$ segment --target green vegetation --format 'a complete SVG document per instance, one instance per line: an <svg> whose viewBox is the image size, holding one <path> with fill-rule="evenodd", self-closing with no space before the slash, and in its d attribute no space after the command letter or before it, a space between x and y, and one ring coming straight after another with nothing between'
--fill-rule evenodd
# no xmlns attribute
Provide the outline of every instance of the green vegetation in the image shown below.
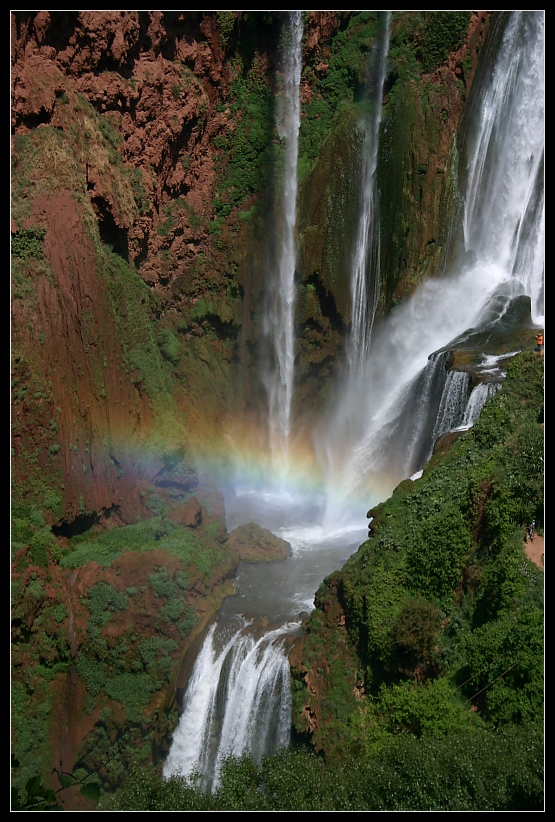
<svg viewBox="0 0 555 822"><path fill-rule="evenodd" d="M152 301L150 291L132 266L108 248L103 245L100 249L100 258L103 274L107 284L112 305L112 309L129 369L137 372L134 376L134 381L142 384L147 395L155 410L171 405L171 375L164 367L164 360L155 339L155 333L149 312Z"/></svg>
<svg viewBox="0 0 555 822"><path fill-rule="evenodd" d="M11 811L50 811L63 810L64 799L58 795L68 788L80 786L80 794L90 800L97 801L100 795L100 787L98 782L88 782L88 775L79 779L73 774L54 767L53 773L56 773L60 787L55 791L44 787L42 780L38 775L30 778L25 785L25 794L21 794L16 787L12 787L11 794ZM20 765L19 761L12 753L11 762L12 769L18 769Z"/></svg>
<svg viewBox="0 0 555 822"><path fill-rule="evenodd" d="M173 333L168 328L163 328L158 333L156 340L157 344L164 359L175 365L179 362L180 356L180 343Z"/></svg>
<svg viewBox="0 0 555 822"><path fill-rule="evenodd" d="M431 72L444 62L450 52L455 51L462 45L466 36L471 17L471 11L424 11L425 23L420 34L420 45L417 52L419 58L422 62L423 71L427 73Z"/></svg>
<svg viewBox="0 0 555 822"><path fill-rule="evenodd" d="M314 675L323 657L330 674L319 680L321 724L312 741L324 749L330 762L350 754L378 755L401 734L415 740L448 736L453 732L489 734L493 740L501 731L520 733L529 727L542 727L544 698L543 663L543 574L523 553L524 525L532 520L543 523L543 363L530 351L512 359L502 391L487 402L477 423L454 443L448 452L433 457L420 480L402 482L389 499L372 510L374 533L347 562L342 571L326 579L317 593L299 668L294 663L296 727L306 733L304 716L314 697L304 688L304 666ZM366 698L358 699L332 671L340 661ZM342 651L336 616L342 612L347 626L348 651Z"/></svg>
<svg viewBox="0 0 555 822"><path fill-rule="evenodd" d="M389 499L373 509L375 533L343 567L325 581L318 592L302 650L302 663L318 686L322 723L311 741L323 749L318 757L304 748L288 750L266 758L258 765L248 758L227 761L219 790L207 796L183 779L162 780L155 767L135 769L114 795L101 798L102 809L170 810L483 810L543 810L543 574L524 555L522 540L524 524L533 518L543 523L542 449L543 379L541 358L526 352L510 362L503 390L488 402L474 428L460 436L450 450L433 458L420 480L403 482ZM312 701L294 662L294 699L297 712ZM525 470L519 444L527 443ZM166 586L165 574L157 574L157 585ZM345 614L346 634L337 615ZM306 731L298 715L297 730Z"/></svg>
<svg viewBox="0 0 555 822"><path fill-rule="evenodd" d="M523 555L521 534L532 517L543 524L543 378L540 358L525 354L512 361L503 391L487 404L478 423L443 456L434 457L420 481L404 483L374 511L375 532L344 568L321 584L293 681L296 731L308 744L253 763L249 758L227 761L219 791L208 796L181 779L162 780L158 758L178 717L162 709L183 640L197 626L192 594L210 595L211 576L232 565L218 538L218 522L196 529L178 527L167 516L167 502L152 488L145 504L153 519L57 542L48 523L64 520L61 456L77 457L88 433L60 430L64 417L39 364L55 328L34 323L43 284L61 293L44 254L45 227L33 225L36 199L57 191L72 192L78 217L86 222L110 303L99 328L80 291L79 330L102 413L108 411L124 378L148 399L155 418L148 445L158 458L187 436L173 397L176 386L199 410L238 389L236 348L223 346L241 328L242 304L256 317L258 251L247 264L243 248L226 256L225 272L210 251L229 243L226 221L233 210L239 227L252 234L262 225L265 210L252 201L263 192L271 169L278 180L283 148L274 130L274 100L269 73L279 12L215 12L223 48L231 57L215 109L230 120L213 143L216 183L214 214L201 216L181 196L163 205L157 229L171 279L180 265L181 319L172 327L172 285L160 300L134 267L105 243L112 226L122 237L141 215L140 259L160 242L142 170L125 165L119 113L100 114L86 97L71 90L56 100L57 128L47 125L13 137L12 160L12 296L26 316L13 351L14 449L19 478L12 504L12 690L13 810L59 810L58 797L37 774L52 774L52 735L57 726L60 694L74 675L86 686L86 721L93 724L68 772L58 771L61 789L83 784L98 770L102 791L98 810L543 810L543 574ZM448 110L432 111L443 87L430 75L463 42L471 12L394 12L380 167L386 278L409 264L419 220L432 220L421 199L427 177L448 172L435 157ZM336 35L305 56L298 172L301 183L318 165L329 136L340 161L356 154L348 140L357 117L364 111L363 81L379 26L378 11L339 13ZM204 140L208 98L203 91L196 122L184 129L166 154L156 196L173 196L172 160L187 172L200 158L197 126ZM306 349L338 349L319 301L323 282L316 267L302 297ZM74 615L68 600L69 580L87 577L77 571L92 563L111 580L88 585ZM119 573L130 552L145 560L153 550L167 553L141 581ZM180 82L170 86L173 106L201 84L184 65ZM84 164L103 180L94 212ZM253 358L255 335L249 337L246 322L241 365ZM92 504L83 488L72 496L81 518ZM178 224L193 233L193 242L171 247ZM79 458L75 463L79 481L92 481L93 470ZM307 706L322 721L311 736L305 719ZM305 669L317 684L320 701L306 688ZM124 354L106 370L118 339ZM426 270L426 261L410 270L411 283ZM88 406L75 416L79 425L89 424ZM68 402L80 403L75 385L68 385ZM336 244L340 220L337 215L329 246ZM121 628L130 613L139 627ZM99 800L98 789L91 787L82 795ZM472 57L463 59L464 74L470 73ZM388 305L396 283L386 283ZM190 270L184 255L197 254ZM100 433L95 443L98 475Z"/></svg>
<svg viewBox="0 0 555 822"><path fill-rule="evenodd" d="M194 565L205 574L209 574L214 566L223 560L226 551L203 528L201 532L177 525L162 514L136 524L95 533L88 533L75 537L71 541L71 552L59 561L63 568L79 568L90 562L96 562L103 567L108 567L118 558L131 551L142 553L154 550L163 550L177 558L186 565Z"/></svg>
<svg viewBox="0 0 555 822"><path fill-rule="evenodd" d="M313 64L306 66L303 73L303 81L308 82L312 92L309 101L303 105L299 144L298 177L300 183L312 171L321 153L323 144L341 117L357 103L368 65L370 50L378 35L379 25L377 13L369 11L353 12L346 27L339 30L332 39L325 63L326 69L319 72Z"/></svg>
<svg viewBox="0 0 555 822"><path fill-rule="evenodd" d="M98 810L299 811L477 811L543 810L543 752L541 727L507 728L495 735L480 729L454 730L447 737L419 739L398 734L378 756L329 762L305 750L282 751L257 765L249 759L230 760L224 765L220 787L214 794L208 795L196 790L192 784L176 776L166 781L155 769L135 766L114 796L101 798Z"/></svg>
<svg viewBox="0 0 555 822"><path fill-rule="evenodd" d="M87 606L90 612L90 616L88 628L89 633L93 627L97 629L104 626L109 622L112 612L126 609L128 602L127 596L114 590L108 583L100 582L89 588Z"/></svg>
<svg viewBox="0 0 555 822"><path fill-rule="evenodd" d="M50 687L52 682L67 669L70 657L69 640L62 602L63 595L47 571L35 565L35 570L29 569L29 560L21 559L15 566L16 573L12 575L12 684L11 697L12 753L21 764L14 775L18 789L22 789L37 773L50 773L50 727L53 696Z"/></svg>
<svg viewBox="0 0 555 822"><path fill-rule="evenodd" d="M232 11L217 11L216 16L220 32L220 36L222 43L225 47L235 27L235 23L237 18L237 13Z"/></svg>
<svg viewBox="0 0 555 822"><path fill-rule="evenodd" d="M543 811L543 737L540 727L525 729L508 729L494 736L481 730L463 732L455 730L449 737L422 741L400 736L378 756L341 763L331 763L302 749L286 751L265 758L259 766L248 757L224 763L220 788L213 794L203 793L186 780L178 777L164 779L156 769L137 761L127 773L120 788L112 795L101 795L96 809L100 811L254 811L446 811Z"/></svg>
<svg viewBox="0 0 555 822"><path fill-rule="evenodd" d="M50 726L53 718L51 686L72 668L86 686L85 710L91 717L100 711L92 732L85 739L74 763L65 763L87 775L107 760L111 762L99 773L103 790L113 790L122 780L127 765L140 747L144 754L141 761L152 757L152 748L166 724L173 728L176 722L171 711L152 719L153 704L170 684L183 639L194 629L197 619L189 594L193 578L196 591L211 591L213 573L226 573L231 559L210 529L190 529L176 525L162 515L134 525L74 537L70 548L61 550L57 560L63 568L77 569L95 560L104 569L128 552L164 551L181 563L175 571L159 565L146 585L110 584L102 579L90 587L70 616L66 592L47 557L56 554L55 543L40 510L14 506L15 556L12 590L12 751L23 765L13 772L14 787L22 797L31 778L49 772ZM156 626L156 633L147 637L124 626L132 612L133 623L146 617ZM86 640L82 635L71 652L70 623L79 616L86 626ZM55 495L49 494L46 501L56 504ZM112 715L109 706L120 706Z"/></svg>
<svg viewBox="0 0 555 822"><path fill-rule="evenodd" d="M319 587L302 652L303 663L318 684L322 722L311 741L322 750L318 756L305 747L283 751L256 764L248 758L227 761L219 789L209 796L183 779L162 780L159 766L140 756L135 768L125 767L139 733L150 751L153 730L143 719L151 697L171 676L175 640L161 634L147 639L128 634L108 643L105 628L140 595L138 588L118 590L102 582L91 587L84 602L89 613L88 642L77 654L76 665L89 693L88 711L110 699L125 708L129 738L102 776L98 810L541 810L543 801L543 574L523 555L522 526L532 518L543 523L543 492L539 477L543 472L542 436L535 436L543 418L542 359L526 352L509 363L504 389L488 402L473 429L461 435L448 451L434 456L420 480L403 482L389 499L373 509L374 534L344 566ZM162 547L183 559L188 549L178 537L188 532L160 519L73 540L72 555L86 545L109 548L106 559L131 548ZM18 729L17 756L27 758L22 780L31 778L41 759L29 754L45 743L50 708L44 685L35 677L33 686L43 694L40 711L30 709L30 696L16 681L12 698ZM202 573L202 554L194 550L189 571L171 572L160 564L147 580L158 602L158 629L187 618L185 597L195 565ZM87 773L114 754L111 714L106 706L79 754L77 766ZM16 619L29 620L47 602L44 582L36 573L14 612ZM61 666L54 633L42 637L35 676L47 682ZM312 701L294 661L294 704L297 712ZM54 623L63 626L65 613L60 604L53 607ZM297 713L297 731L306 731ZM522 443L528 467L522 465Z"/></svg>
<svg viewBox="0 0 555 822"><path fill-rule="evenodd" d="M227 102L235 127L215 139L213 144L218 151L217 165L220 180L214 203L216 218L227 217L233 208L242 203L248 195L258 192L263 186L267 178L270 155L269 153L273 127L271 116L271 97L265 65L257 53L249 67L245 68L238 52L231 62L232 80Z"/></svg>
<svg viewBox="0 0 555 822"><path fill-rule="evenodd" d="M13 257L25 258L32 257L39 259L44 259L43 244L43 240L46 233L46 229L42 227L33 227L20 230L12 237L11 244L11 253Z"/></svg>
<svg viewBox="0 0 555 822"><path fill-rule="evenodd" d="M142 216L149 213L151 209L151 203L146 197L146 189L144 183L142 172L140 168L134 168L129 173L131 187L139 215Z"/></svg>
<svg viewBox="0 0 555 822"><path fill-rule="evenodd" d="M166 602L161 609L159 619L167 623L175 623L181 637L190 632L196 623L196 618L192 607L187 605L186 598L181 594L189 588L189 581L187 575L182 572L177 573L175 582L171 579L167 568L159 567L155 574L149 575L149 583L154 588L157 597L165 598Z"/></svg>
<svg viewBox="0 0 555 822"><path fill-rule="evenodd" d="M53 280L51 264L44 258L42 246L42 242L36 241L26 242L19 244L18 255L12 253L11 266L11 294L12 298L20 301L30 308L37 306L37 282L39 278L44 277L48 283L52 284ZM38 337L39 341L44 342L44 332L39 332ZM12 239L12 248L14 242L19 235Z"/></svg>
<svg viewBox="0 0 555 822"><path fill-rule="evenodd" d="M121 365L131 380L147 398L155 416L147 447L154 452L165 453L169 443L175 441L181 448L188 437L173 396L173 369L179 361L181 346L177 339L169 329L157 327L151 316L157 309L156 299L146 284L142 281L134 267L106 246L99 244L97 250L102 273L107 284L112 312L125 358ZM104 369L98 373L99 393L102 397L107 393L103 387L104 373Z"/></svg>

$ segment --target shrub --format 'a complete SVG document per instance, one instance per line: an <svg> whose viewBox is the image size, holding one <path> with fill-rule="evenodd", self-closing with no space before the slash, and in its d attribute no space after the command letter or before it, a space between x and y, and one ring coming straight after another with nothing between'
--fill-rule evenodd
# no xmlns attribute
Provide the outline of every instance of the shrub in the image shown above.
<svg viewBox="0 0 555 822"><path fill-rule="evenodd" d="M34 226L21 230L13 235L11 243L11 252L14 257L26 258L31 257L38 259L44 259L43 244L43 240L46 233L46 229L41 227Z"/></svg>
<svg viewBox="0 0 555 822"><path fill-rule="evenodd" d="M471 15L471 11L427 11L426 16L426 21L421 33L420 45L417 51L418 56L422 62L423 71L427 73L431 72L445 61L450 51L454 51L462 45L469 26Z"/></svg>
<svg viewBox="0 0 555 822"><path fill-rule="evenodd" d="M163 566L157 569L155 573L149 575L149 582L158 597L170 598L176 595L176 586L171 579L167 568Z"/></svg>
<svg viewBox="0 0 555 822"><path fill-rule="evenodd" d="M417 593L436 599L439 604L443 604L453 596L458 583L462 580L462 572L468 558L472 542L468 527L460 510L452 501L446 501L440 511L432 513L417 526L408 537L407 560L407 577L409 586Z"/></svg>
<svg viewBox="0 0 555 822"><path fill-rule="evenodd" d="M544 690L543 641L544 622L542 610L534 603L527 603L513 613L509 613L496 620L486 623L467 637L465 642L466 666L463 672L466 678L471 680L464 689L470 700L481 694L480 704L483 714L497 724L543 722Z"/></svg>
<svg viewBox="0 0 555 822"><path fill-rule="evenodd" d="M103 582L99 582L88 589L88 598L86 603L91 615L88 623L97 627L105 626L110 619L111 614L119 610L126 610L128 603L128 596L122 592L118 592L107 583Z"/></svg>
<svg viewBox="0 0 555 822"><path fill-rule="evenodd" d="M235 26L236 13L232 11L217 11L216 14L218 25L220 32L220 37L223 45L225 46Z"/></svg>
<svg viewBox="0 0 555 822"><path fill-rule="evenodd" d="M49 529L44 528L34 534L29 541L29 553L33 563L42 568L46 569L48 565L48 549L54 545L54 539Z"/></svg>
<svg viewBox="0 0 555 822"><path fill-rule="evenodd" d="M424 734L431 734L435 736L447 736L456 729L464 729L478 720L453 686L452 687L445 677L420 683L415 680L407 680L390 687L382 686L379 695L374 704L374 709L381 714L390 734L407 733L417 736Z"/></svg>
<svg viewBox="0 0 555 822"><path fill-rule="evenodd" d="M65 621L68 617L68 612L66 608L63 603L59 603L56 607L54 613L54 617L55 621L59 624Z"/></svg>
<svg viewBox="0 0 555 822"><path fill-rule="evenodd" d="M119 702L124 706L129 722L141 722L144 716L145 709L155 688L148 674L144 672L137 674L129 672L124 672L113 677L107 678L105 682L105 690L108 697Z"/></svg>
<svg viewBox="0 0 555 822"><path fill-rule="evenodd" d="M422 598L408 599L403 605L394 622L392 632L393 640L398 647L402 657L407 659L413 666L419 662L429 663L431 661L433 645L439 629L439 610L435 605Z"/></svg>
<svg viewBox="0 0 555 822"><path fill-rule="evenodd" d="M160 611L160 619L165 622L171 623L176 622L185 610L185 600L181 597L177 598L170 598Z"/></svg>

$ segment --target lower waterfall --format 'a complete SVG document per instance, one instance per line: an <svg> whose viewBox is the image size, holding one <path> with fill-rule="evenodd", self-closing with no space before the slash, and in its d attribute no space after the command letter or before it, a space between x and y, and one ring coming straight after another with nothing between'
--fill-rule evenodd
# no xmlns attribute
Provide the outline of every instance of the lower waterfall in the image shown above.
<svg viewBox="0 0 555 822"><path fill-rule="evenodd" d="M205 790L217 789L221 764L227 756L248 753L257 760L289 744L291 728L291 691L288 656L292 644L302 634L301 614L312 610L315 592L323 578L343 564L367 535L366 523L336 532L326 531L315 523L322 520L324 500L316 494L303 495L251 489L228 492L225 500L228 531L254 520L289 542L292 550L291 558L273 565L241 563L235 581L238 595L227 598L205 638L190 675L184 694L181 714L164 767L164 776L181 775L194 780Z"/></svg>
<svg viewBox="0 0 555 822"><path fill-rule="evenodd" d="M192 671L185 696L184 709L164 771L166 775L177 773L189 777L198 774L200 787L210 790L217 787L221 762L229 755L238 756L248 752L257 759L289 744L291 720L291 697L288 660L283 647L284 638L299 626L289 623L257 636L247 632L253 624L239 621L238 625L212 625Z"/></svg>

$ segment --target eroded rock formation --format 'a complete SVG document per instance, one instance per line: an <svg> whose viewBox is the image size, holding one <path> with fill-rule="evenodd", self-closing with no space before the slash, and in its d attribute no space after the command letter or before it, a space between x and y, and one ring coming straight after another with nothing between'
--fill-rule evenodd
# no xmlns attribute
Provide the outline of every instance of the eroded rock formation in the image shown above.
<svg viewBox="0 0 555 822"><path fill-rule="evenodd" d="M198 452L256 437L263 392L259 377L262 297L271 251L274 197L272 173L280 145L272 126L272 99L279 63L280 12L127 11L15 11L11 13L12 115L12 333L13 660L21 751L29 717L38 723L37 753L50 750L52 765L96 767L127 728L136 748L158 720L148 756L155 756L162 739L168 684L155 688L139 720L124 707L123 674L148 674L159 666L158 682L177 664L193 634L218 605L239 559L287 557L287 544L258 532L227 535L222 498L197 468ZM301 96L306 139L299 211L298 389L294 417L309 428L313 411L325 398L349 323L347 251L354 221L351 178L356 175L355 103L373 30L371 13L306 11ZM396 19L393 30L395 53L385 95L383 157L385 294L380 313L436 269L443 250L442 204L450 194L449 153L488 20L486 12L473 12L464 45L425 78L404 74L403 48L418 44L419 31ZM78 535L152 520L152 532L108 561L106 543L95 559L68 566ZM340 45L352 37L359 60L338 68ZM97 614L100 591L111 598L106 624ZM341 101L330 78L340 75L350 98ZM176 555L176 542L192 546L190 555ZM105 784L117 784L116 765ZM156 648L141 643L158 638Z"/></svg>

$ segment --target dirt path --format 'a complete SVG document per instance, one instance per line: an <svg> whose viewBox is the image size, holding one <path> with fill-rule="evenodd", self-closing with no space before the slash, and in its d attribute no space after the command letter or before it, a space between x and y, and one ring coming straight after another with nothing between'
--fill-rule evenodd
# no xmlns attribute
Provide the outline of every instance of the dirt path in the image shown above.
<svg viewBox="0 0 555 822"><path fill-rule="evenodd" d="M524 542L526 554L530 560L531 560L540 568L544 571L544 538L535 534L533 542Z"/></svg>

